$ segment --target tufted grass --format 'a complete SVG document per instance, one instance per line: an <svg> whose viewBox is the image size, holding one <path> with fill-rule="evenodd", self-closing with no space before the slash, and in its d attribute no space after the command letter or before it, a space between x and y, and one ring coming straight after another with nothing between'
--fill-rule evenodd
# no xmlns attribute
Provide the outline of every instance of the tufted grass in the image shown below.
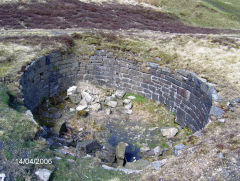
<svg viewBox="0 0 240 181"><path fill-rule="evenodd" d="M240 29L240 1L236 0L230 0L226 1L220 0L204 0L200 1L190 0L170 0L172 1L166 0L138 0L139 3L143 2L155 6L160 7L162 11L166 11L173 15L178 17L180 20L189 25L201 27L219 28L224 29L222 28L233 29Z"/></svg>

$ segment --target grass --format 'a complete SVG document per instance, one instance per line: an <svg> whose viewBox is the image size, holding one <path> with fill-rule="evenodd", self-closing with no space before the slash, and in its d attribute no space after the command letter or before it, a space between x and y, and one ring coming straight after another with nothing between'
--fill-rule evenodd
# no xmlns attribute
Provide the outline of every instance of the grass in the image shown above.
<svg viewBox="0 0 240 181"><path fill-rule="evenodd" d="M186 24L201 27L205 27L231 29L240 29L240 1L236 0L228 0L228 2L232 4L228 4L221 0L205 0L201 1L189 0L170 0L172 1L166 0L138 0L138 2L143 2L159 7L163 8L163 10L168 12L176 16Z"/></svg>
<svg viewBox="0 0 240 181"><path fill-rule="evenodd" d="M57 172L54 172L53 179L53 180L62 181L68 180L71 181L83 180L90 181L95 181L112 180L137 180L138 176L131 175L127 175L122 172L110 171L104 169L100 166L94 166L94 164L92 158L87 159L83 159L77 158L79 159L74 159L74 163L68 162L66 158L61 159L63 160L58 161L56 165L58 168Z"/></svg>
<svg viewBox="0 0 240 181"><path fill-rule="evenodd" d="M110 33L98 32L100 33L74 33L72 36L74 40L75 45L72 50L74 54L81 55L86 55L90 56L94 55L95 50L103 50L101 49L108 50L114 52L114 56L119 57L125 58L138 61L148 61L157 62L156 58L159 58L161 60L160 64L170 64L173 60L178 58L176 54L169 54L165 51L161 51L158 46L152 46L152 41L148 41L144 39L132 38L128 38L120 36Z"/></svg>

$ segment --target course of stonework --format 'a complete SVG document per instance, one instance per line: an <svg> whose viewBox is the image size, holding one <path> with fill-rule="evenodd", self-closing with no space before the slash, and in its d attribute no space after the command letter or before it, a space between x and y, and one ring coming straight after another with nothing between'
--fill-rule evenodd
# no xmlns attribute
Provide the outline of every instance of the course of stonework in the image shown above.
<svg viewBox="0 0 240 181"><path fill-rule="evenodd" d="M178 70L177 72L173 72L169 69L165 67L160 67L156 64L152 62L142 63L134 61L114 58L113 53L101 50L94 53L96 54L90 57L78 56L57 52L41 57L26 67L20 81L23 93L24 101L26 107L32 110L38 106L42 102L44 98L53 96L73 85L78 81L82 80L87 81L95 85L103 85L111 88L115 88L140 95L142 95L149 99L151 99L166 105L169 110L177 114L177 122L183 127L187 126L194 132L203 128L208 123L209 113L221 117L223 113L220 108L212 106L212 101L218 100L217 91L204 79L199 78L196 74L182 70Z"/></svg>

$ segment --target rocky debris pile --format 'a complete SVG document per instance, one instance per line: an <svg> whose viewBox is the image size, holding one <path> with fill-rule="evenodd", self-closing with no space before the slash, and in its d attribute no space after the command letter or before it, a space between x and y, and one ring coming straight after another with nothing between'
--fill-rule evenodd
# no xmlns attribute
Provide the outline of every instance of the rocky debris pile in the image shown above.
<svg viewBox="0 0 240 181"><path fill-rule="evenodd" d="M126 92L122 90L117 90L115 91L107 89L107 92L103 89L97 88L94 86L90 84L84 82L80 82L79 81L78 86L74 86L70 87L67 91L67 95L71 102L77 105L76 106L76 107L71 108L71 112L75 111L78 112L87 112L92 111L97 112L105 108L106 115L110 115L113 109L119 107L123 107L123 112L127 114L131 114L132 113L132 109L133 105L131 100L135 98L134 96L129 96L129 99L126 99L122 100Z"/></svg>
<svg viewBox="0 0 240 181"><path fill-rule="evenodd" d="M48 181L52 173L52 171L45 169L40 169L35 172L35 173L41 181Z"/></svg>
<svg viewBox="0 0 240 181"><path fill-rule="evenodd" d="M43 105L43 115L55 119L55 123L54 127L42 126L41 136L45 138L48 145L63 155L70 155L76 157L86 158L91 157L98 163L105 165L106 169L110 169L117 170L121 169L127 173L138 173L146 168L150 168L158 170L166 163L162 160L168 153L172 154L172 151L178 157L181 153L182 147L173 147L173 144L179 143L178 135L182 133L181 128L169 121L167 124L157 124L147 118L142 116L142 112L138 110L143 105L137 102L141 97L126 94L124 90L115 90L98 87L85 82L79 82L78 84L68 88L66 93L49 99L46 105ZM148 114L159 114L160 110L159 105L151 101L150 106L155 106L151 113L145 112ZM174 117L168 120L174 121ZM50 137L48 133L51 133Z"/></svg>

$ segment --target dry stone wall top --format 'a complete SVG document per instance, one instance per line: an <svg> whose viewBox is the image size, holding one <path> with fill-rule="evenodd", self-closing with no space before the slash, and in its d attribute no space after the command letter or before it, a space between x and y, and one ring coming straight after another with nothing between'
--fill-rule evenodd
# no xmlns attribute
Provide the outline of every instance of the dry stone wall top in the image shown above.
<svg viewBox="0 0 240 181"><path fill-rule="evenodd" d="M84 56L78 56L71 54L66 54L59 52L55 52L39 58L27 66L21 78L20 82L26 107L32 110L40 104L44 98L53 96L73 85L80 80L88 81L96 85L104 85L112 88L123 89L129 92L139 94L164 104L173 112L177 114L177 122L182 126L188 126L193 132L202 129L208 123L209 115L212 105L212 95L216 93L216 90L207 83L205 79L201 79L194 73L183 70L179 70L176 72L171 71L169 68L161 67L157 64L152 62L143 63L130 60L115 58L113 57L113 53L103 50L95 51L95 55L90 57Z"/></svg>

